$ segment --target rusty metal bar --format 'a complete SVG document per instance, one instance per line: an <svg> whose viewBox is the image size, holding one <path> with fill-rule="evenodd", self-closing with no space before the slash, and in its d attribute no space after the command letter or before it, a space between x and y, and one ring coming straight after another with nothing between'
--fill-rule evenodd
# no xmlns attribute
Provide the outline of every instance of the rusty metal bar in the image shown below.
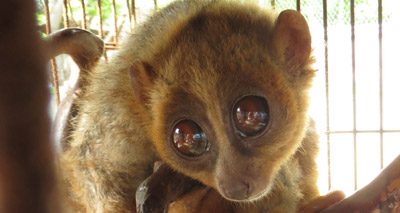
<svg viewBox="0 0 400 213"><path fill-rule="evenodd" d="M132 13L131 12L129 0L126 0L126 2L128 10L129 22L130 30L132 33Z"/></svg>
<svg viewBox="0 0 400 213"><path fill-rule="evenodd" d="M382 0L378 0L378 15L379 45L379 84L380 104L380 164L381 170L383 167L383 159L384 161L383 154L383 67L382 46Z"/></svg>
<svg viewBox="0 0 400 213"><path fill-rule="evenodd" d="M46 33L47 35L51 33L51 24L50 19L49 6L49 2L48 0L44 0L44 10L46 18Z"/></svg>
<svg viewBox="0 0 400 213"><path fill-rule="evenodd" d="M63 23L65 28L69 28L70 27L69 23L68 8L68 0L63 0L63 18L64 22Z"/></svg>
<svg viewBox="0 0 400 213"><path fill-rule="evenodd" d="M302 1L298 0L296 2L296 10L299 12L301 12L301 2Z"/></svg>
<svg viewBox="0 0 400 213"><path fill-rule="evenodd" d="M82 14L83 19L82 22L82 27L83 29L87 29L87 25L86 12L85 1L83 0L81 0Z"/></svg>
<svg viewBox="0 0 400 213"><path fill-rule="evenodd" d="M325 52L325 71L326 101L326 122L327 120L326 127L327 142L328 168L328 188L330 191L331 187L331 165L330 158L331 160L330 143L330 118L329 97L329 73L328 48L328 32L327 11L327 0L323 0L323 20L324 32Z"/></svg>
<svg viewBox="0 0 400 213"><path fill-rule="evenodd" d="M78 25L74 18L73 11L71 8L72 8L71 3L69 0L66 2L68 3L68 7L66 7L71 9L69 9L70 15L70 20L68 21L72 21L72 25L75 27L79 26Z"/></svg>
<svg viewBox="0 0 400 213"><path fill-rule="evenodd" d="M353 95L353 133L354 141L353 139L354 151L354 190L357 190L357 138L357 124L356 120L357 116L356 111L356 81L355 52L355 25L354 0L350 0L350 6L351 26L351 35L352 55L352 75L353 83L352 81Z"/></svg>
<svg viewBox="0 0 400 213"><path fill-rule="evenodd" d="M105 50L118 50L119 48L118 49L118 44L113 42L105 42L105 47L104 45Z"/></svg>
<svg viewBox="0 0 400 213"><path fill-rule="evenodd" d="M101 0L97 0L97 11L99 19L99 34L100 38L104 39L104 35L103 26L102 17ZM106 61L108 60L107 53L107 51L104 51L104 57Z"/></svg>
<svg viewBox="0 0 400 213"><path fill-rule="evenodd" d="M118 47L118 30L117 21L116 6L115 0L112 0L112 10L114 22L114 33L113 40L116 44Z"/></svg>
<svg viewBox="0 0 400 213"><path fill-rule="evenodd" d="M348 131L327 131L324 133L330 134L334 134L351 133L356 133L354 134L361 133L383 133L381 134L386 133L400 133L400 130L359 130L353 131L355 130L350 130Z"/></svg>
<svg viewBox="0 0 400 213"><path fill-rule="evenodd" d="M104 38L103 26L102 17L101 1L101 0L97 0L97 11L99 19L99 35L103 40Z"/></svg>
<svg viewBox="0 0 400 213"><path fill-rule="evenodd" d="M136 11L135 0L130 1L132 2L132 12L134 20L135 27L136 27L137 21L137 16Z"/></svg>
<svg viewBox="0 0 400 213"><path fill-rule="evenodd" d="M58 74L57 67L55 59L51 59L51 67L53 80L53 84L55 91L56 101L57 107L60 103L60 96L58 80ZM48 0L44 0L44 5L46 20L46 33L48 36L51 32L51 25L49 9L49 4Z"/></svg>
<svg viewBox="0 0 400 213"><path fill-rule="evenodd" d="M50 60L52 72L53 81L53 85L55 90L56 98L56 103L58 107L61 101L60 98L59 84L57 66L56 61L54 58Z"/></svg>

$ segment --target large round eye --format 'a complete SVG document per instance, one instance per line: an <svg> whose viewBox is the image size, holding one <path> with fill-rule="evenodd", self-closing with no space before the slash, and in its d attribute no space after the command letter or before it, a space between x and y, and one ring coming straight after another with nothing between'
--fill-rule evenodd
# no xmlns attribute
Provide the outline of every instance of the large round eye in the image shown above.
<svg viewBox="0 0 400 213"><path fill-rule="evenodd" d="M239 131L240 136L244 137L253 136L257 135L265 129L269 121L269 111L267 102L264 98L257 96L245 96L236 102L233 111L233 120L236 127Z"/></svg>
<svg viewBox="0 0 400 213"><path fill-rule="evenodd" d="M178 122L173 129L172 140L177 150L183 154L192 157L200 156L209 149L209 142L206 135L199 125L193 121L189 120L183 120Z"/></svg>

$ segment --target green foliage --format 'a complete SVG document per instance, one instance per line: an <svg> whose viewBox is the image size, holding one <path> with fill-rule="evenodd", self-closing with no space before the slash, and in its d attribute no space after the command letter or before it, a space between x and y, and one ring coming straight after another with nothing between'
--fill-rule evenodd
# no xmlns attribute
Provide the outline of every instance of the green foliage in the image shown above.
<svg viewBox="0 0 400 213"><path fill-rule="evenodd" d="M41 13L37 12L36 15L36 20L39 26L40 25L46 24L46 18L44 14L45 13Z"/></svg>
<svg viewBox="0 0 400 213"><path fill-rule="evenodd" d="M97 4L97 0L85 0L85 7L86 15L88 23L90 23L93 18L98 16ZM110 0L106 1L102 0L100 4L101 4L102 20L103 23L107 23L107 20L109 20L113 18L112 7L112 1ZM70 8L69 9L68 7L69 11L70 16L71 14L75 17L77 15L81 16L82 12L81 0L69 0L69 4ZM116 14L118 18L118 11L122 10L122 5L118 2L122 2L117 0L116 3ZM82 18L79 18L81 19L75 21L78 23L73 23L79 26L81 24Z"/></svg>
<svg viewBox="0 0 400 213"><path fill-rule="evenodd" d="M34 1L36 2L36 12L35 14L37 23L39 24L37 25L41 25L46 24L46 19L44 11L44 5L42 1L38 0Z"/></svg>

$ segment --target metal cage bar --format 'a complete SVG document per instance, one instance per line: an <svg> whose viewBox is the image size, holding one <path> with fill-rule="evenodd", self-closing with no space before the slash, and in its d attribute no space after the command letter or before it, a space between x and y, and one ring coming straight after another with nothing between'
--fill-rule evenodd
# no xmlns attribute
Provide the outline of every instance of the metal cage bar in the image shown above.
<svg viewBox="0 0 400 213"><path fill-rule="evenodd" d="M85 1L83 0L81 0L82 14L82 19L83 17L82 23L82 25L81 23L83 29L87 29L87 25L86 12Z"/></svg>
<svg viewBox="0 0 400 213"><path fill-rule="evenodd" d="M104 34L103 27L102 16L101 1L102 0L97 0L97 13L99 21L99 35L103 40L104 38Z"/></svg>
<svg viewBox="0 0 400 213"><path fill-rule="evenodd" d="M352 61L352 74L353 102L353 135L354 157L354 190L357 190L357 137L357 111L356 107L357 107L356 85L356 72L355 41L355 23L354 0L350 0L350 7L351 29L351 39Z"/></svg>
<svg viewBox="0 0 400 213"><path fill-rule="evenodd" d="M379 129L365 130L357 130L357 104L356 57L356 27L355 0L346 1L350 3L351 56L352 82L352 92L353 98L352 103L353 121L353 125L352 129L346 130L332 130L331 120L331 106L332 102L329 97L332 90L330 87L330 77L329 73L330 69L329 63L328 14L328 0L322 0L323 14L324 57L325 79L326 113L326 129L327 149L328 185L329 191L332 187L332 167L331 163L332 151L331 153L332 134L340 134L347 133L353 135L354 159L354 189L358 189L358 178L357 149L358 139L357 134L362 133L376 133L380 135L380 167L383 168L384 160L384 133L400 133L400 130L385 130L383 124L383 72L383 49L382 45L383 35L382 27L383 23L383 14L382 0L378 0L378 20L379 54L379 116L380 120ZM118 49L118 41L119 30L118 25L116 1L112 0L112 13L114 20L114 33L112 42L105 42L105 58L107 61L107 50L113 50ZM135 0L125 0L127 5L130 30L133 30L137 23L136 3ZM51 62L52 67L53 81L56 97L57 104L60 104L60 98L58 81L57 68L54 58ZM97 0L97 14L99 23L98 30L98 34L103 40L105 38L103 27L101 0ZM68 10L72 10L68 6L69 0L63 0L63 23L64 27L69 27L71 18L73 18L68 16ZM51 33L49 9L49 0L44 0L45 11L46 15L46 34ZM80 27L87 29L86 9L85 0L80 0L82 11L83 20ZM296 0L296 10L301 12L302 0ZM274 7L281 2L274 0L269 0L271 6ZM158 10L158 4L157 0L153 0L154 4L154 9ZM303 10L305 9L303 1Z"/></svg>
<svg viewBox="0 0 400 213"><path fill-rule="evenodd" d="M97 9L97 13L99 21L99 35L103 40L104 38L103 22L102 20L102 13L101 0L97 0L97 4L96 5ZM107 54L107 43L105 43L105 49L106 51L104 51L104 57L107 61L108 59Z"/></svg>
<svg viewBox="0 0 400 213"><path fill-rule="evenodd" d="M114 31L113 42L115 43L115 47L119 46L118 45L118 29L117 18L116 5L115 0L112 0L112 9L114 25Z"/></svg>
<svg viewBox="0 0 400 213"><path fill-rule="evenodd" d="M158 5L157 0L154 0L154 9L157 10L158 10Z"/></svg>
<svg viewBox="0 0 400 213"><path fill-rule="evenodd" d="M51 62L51 68L53 80L53 84L55 91L56 101L57 107L60 103L60 96L58 78L58 74L57 67L55 59L51 59L50 64ZM49 2L48 0L44 0L44 7L46 19L46 33L48 36L51 32L51 27L49 6Z"/></svg>
<svg viewBox="0 0 400 213"><path fill-rule="evenodd" d="M301 12L301 0L296 0L296 10L299 12Z"/></svg>
<svg viewBox="0 0 400 213"><path fill-rule="evenodd" d="M132 22L132 16L131 9L130 5L129 0L126 0L127 7L128 11L127 9L128 12L129 26L130 31L132 32L132 27L133 29Z"/></svg>
<svg viewBox="0 0 400 213"><path fill-rule="evenodd" d="M136 7L135 0L131 0L132 9L132 13L134 21L135 27L137 23L137 20Z"/></svg>
<svg viewBox="0 0 400 213"><path fill-rule="evenodd" d="M383 124L383 68L382 47L382 0L378 0L378 24L379 54L379 93L380 111L379 109L380 117L380 164L381 170L383 167L383 162L384 158L383 157L383 131L384 133Z"/></svg>
<svg viewBox="0 0 400 213"><path fill-rule="evenodd" d="M63 23L65 28L69 28L70 26L69 22L68 9L68 0L63 0L63 18L64 22Z"/></svg>
<svg viewBox="0 0 400 213"><path fill-rule="evenodd" d="M356 133L354 134L361 133L400 133L400 130L354 130L356 131L352 130L346 131L340 130L342 131L328 131L325 133L330 134L341 134Z"/></svg>
<svg viewBox="0 0 400 213"><path fill-rule="evenodd" d="M323 0L323 22L324 34L324 38L325 66L325 83L326 105L326 126L327 148L327 152L328 160L327 158L328 174L328 189L330 190L332 186L331 179L331 165L330 158L331 160L330 139L330 118L329 97L329 74L328 69L329 71L328 50L328 33L327 12L327 0Z"/></svg>

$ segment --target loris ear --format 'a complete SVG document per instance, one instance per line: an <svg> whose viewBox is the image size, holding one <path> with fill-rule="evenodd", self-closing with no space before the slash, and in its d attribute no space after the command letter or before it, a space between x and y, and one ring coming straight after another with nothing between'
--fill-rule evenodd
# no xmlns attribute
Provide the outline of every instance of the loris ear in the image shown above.
<svg viewBox="0 0 400 213"><path fill-rule="evenodd" d="M311 51L311 38L308 25L306 21L302 15L298 12L293 10L285 10L280 13L278 17L277 21L272 33L271 46L272 46L273 54L281 65L283 65L285 69L291 70L300 66L304 64L308 59L310 55Z"/></svg>
<svg viewBox="0 0 400 213"><path fill-rule="evenodd" d="M145 107L147 106L149 99L149 94L148 94L151 87L153 86L156 75L151 66L145 62L139 61L141 60L138 60L134 61L130 68L130 80L133 91L138 101Z"/></svg>

